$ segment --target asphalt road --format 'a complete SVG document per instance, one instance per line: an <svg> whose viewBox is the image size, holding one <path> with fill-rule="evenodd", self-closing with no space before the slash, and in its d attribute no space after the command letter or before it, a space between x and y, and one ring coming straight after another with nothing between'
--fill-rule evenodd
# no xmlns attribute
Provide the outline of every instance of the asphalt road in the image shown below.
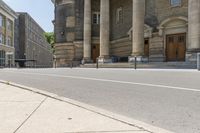
<svg viewBox="0 0 200 133"><path fill-rule="evenodd" d="M100 70L92 69L0 69L0 79L10 81L28 86L33 87L55 93L59 95L105 109L109 111L133 118L165 129L179 133L200 133L200 72L195 71L169 70L141 70L137 71L129 69L98 69Z"/></svg>

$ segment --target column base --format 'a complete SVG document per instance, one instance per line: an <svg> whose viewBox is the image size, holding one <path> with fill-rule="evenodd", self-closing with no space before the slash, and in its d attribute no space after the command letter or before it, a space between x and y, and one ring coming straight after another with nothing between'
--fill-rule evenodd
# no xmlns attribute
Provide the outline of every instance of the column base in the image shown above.
<svg viewBox="0 0 200 133"><path fill-rule="evenodd" d="M141 62L149 62L149 61L148 57L140 56L129 56L129 60L128 58L129 63L136 62L134 61Z"/></svg>
<svg viewBox="0 0 200 133"><path fill-rule="evenodd" d="M94 62L89 58L84 58L81 60L81 64L92 63Z"/></svg>
<svg viewBox="0 0 200 133"><path fill-rule="evenodd" d="M103 63L101 64L108 63L112 63L112 59L110 58L99 57L98 59L98 63Z"/></svg>
<svg viewBox="0 0 200 133"><path fill-rule="evenodd" d="M197 60L197 56L199 52L200 54L200 50L189 50L191 51L187 51L186 56L186 62L195 62L196 64Z"/></svg>

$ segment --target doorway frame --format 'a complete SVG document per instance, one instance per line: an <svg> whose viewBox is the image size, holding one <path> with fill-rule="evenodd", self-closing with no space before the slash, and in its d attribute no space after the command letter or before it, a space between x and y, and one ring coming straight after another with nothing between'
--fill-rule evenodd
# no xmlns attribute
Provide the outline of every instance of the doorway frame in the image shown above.
<svg viewBox="0 0 200 133"><path fill-rule="evenodd" d="M187 33L185 32L181 33L169 34L167 34L165 36L165 53L166 59L165 57L166 61L167 62L185 62L186 60L187 44ZM184 43L185 47L184 56L184 61L177 61L179 60L173 61L169 61L168 58L168 40L167 42L168 36L172 36L175 35L173 36L178 35L179 35L183 34L185 35L185 45Z"/></svg>

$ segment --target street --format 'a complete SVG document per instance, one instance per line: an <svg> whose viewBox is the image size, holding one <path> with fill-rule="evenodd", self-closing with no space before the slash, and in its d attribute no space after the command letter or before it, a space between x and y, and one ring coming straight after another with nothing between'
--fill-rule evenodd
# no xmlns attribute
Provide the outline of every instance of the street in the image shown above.
<svg viewBox="0 0 200 133"><path fill-rule="evenodd" d="M85 69L75 68L73 69L63 68L57 69L0 69L0 80L5 80L51 92L65 97L85 103L122 115L168 130L178 133L200 133L200 72L193 70L144 70L122 69Z"/></svg>

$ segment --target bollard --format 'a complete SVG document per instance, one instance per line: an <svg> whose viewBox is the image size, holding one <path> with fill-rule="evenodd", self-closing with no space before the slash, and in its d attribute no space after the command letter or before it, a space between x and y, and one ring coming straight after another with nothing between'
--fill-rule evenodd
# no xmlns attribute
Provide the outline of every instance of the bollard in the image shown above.
<svg viewBox="0 0 200 133"><path fill-rule="evenodd" d="M199 72L200 70L200 53L197 53L197 68Z"/></svg>
<svg viewBox="0 0 200 133"><path fill-rule="evenodd" d="M100 68L99 67L98 57L96 60L96 69Z"/></svg>
<svg viewBox="0 0 200 133"><path fill-rule="evenodd" d="M55 59L55 68L57 68L57 63Z"/></svg>
<svg viewBox="0 0 200 133"><path fill-rule="evenodd" d="M73 62L71 60L70 66L72 70L73 67Z"/></svg>
<svg viewBox="0 0 200 133"><path fill-rule="evenodd" d="M135 70L137 70L137 57L135 56L134 64L135 66Z"/></svg>

